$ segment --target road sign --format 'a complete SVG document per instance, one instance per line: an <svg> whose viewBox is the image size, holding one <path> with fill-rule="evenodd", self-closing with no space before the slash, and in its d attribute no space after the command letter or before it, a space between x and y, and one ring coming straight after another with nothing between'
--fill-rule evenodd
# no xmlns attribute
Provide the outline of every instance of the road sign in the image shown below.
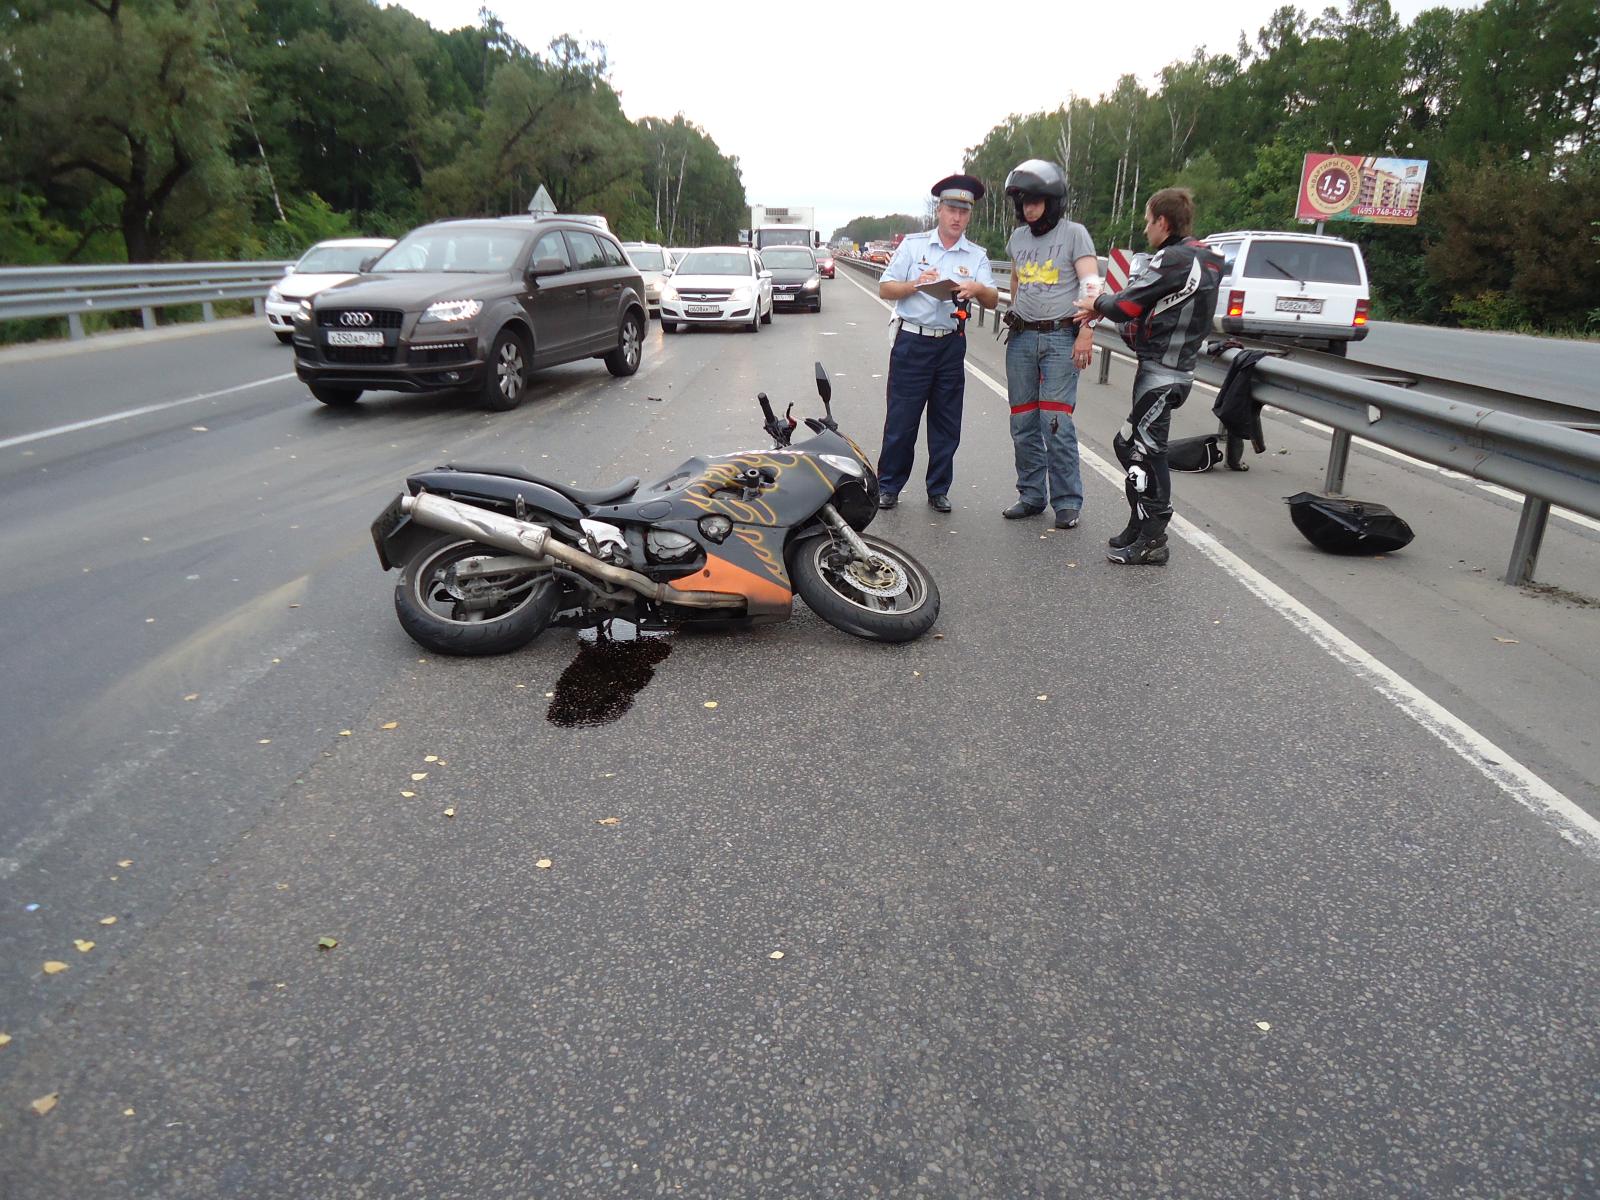
<svg viewBox="0 0 1600 1200"><path fill-rule="evenodd" d="M1125 289L1132 274L1131 265L1134 251L1114 248L1108 251L1106 270L1106 290L1114 293Z"/></svg>
<svg viewBox="0 0 1600 1200"><path fill-rule="evenodd" d="M529 204L527 210L530 214L539 215L551 215L557 213L557 208L544 185L541 184Z"/></svg>

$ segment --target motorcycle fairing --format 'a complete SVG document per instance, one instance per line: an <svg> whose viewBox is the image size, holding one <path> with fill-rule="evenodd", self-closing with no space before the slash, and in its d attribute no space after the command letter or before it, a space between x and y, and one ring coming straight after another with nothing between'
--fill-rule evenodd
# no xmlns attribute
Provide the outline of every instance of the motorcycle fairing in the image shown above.
<svg viewBox="0 0 1600 1200"><path fill-rule="evenodd" d="M436 469L407 477L407 486L413 495L424 489L440 496L487 499L513 507L520 496L528 509L536 509L575 523L586 514L571 498L549 486L530 480L511 476L444 469Z"/></svg>

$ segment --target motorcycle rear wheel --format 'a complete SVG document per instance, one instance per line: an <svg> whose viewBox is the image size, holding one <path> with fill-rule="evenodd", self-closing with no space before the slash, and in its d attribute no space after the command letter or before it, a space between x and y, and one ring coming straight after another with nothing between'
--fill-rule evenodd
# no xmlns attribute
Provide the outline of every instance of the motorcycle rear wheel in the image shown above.
<svg viewBox="0 0 1600 1200"><path fill-rule="evenodd" d="M940 601L939 589L926 569L907 552L880 538L863 535L863 539L894 582L882 590L891 590L903 580L905 588L893 597L876 595L863 588L863 581L851 573L849 551L829 537L810 538L797 544L790 553L790 575L796 592L816 614L839 630L870 640L886 642L908 642L929 631L939 615Z"/></svg>
<svg viewBox="0 0 1600 1200"><path fill-rule="evenodd" d="M505 552L452 535L445 535L420 548L402 567L395 591L395 608L401 626L416 643L433 652L452 655L486 655L506 653L524 646L544 631L557 609L562 589L553 575L529 583L526 577L513 575L484 577L464 586L451 571L463 559L481 556L500 556ZM499 584L515 590L499 599L493 594ZM489 593L475 600L469 593L473 590Z"/></svg>

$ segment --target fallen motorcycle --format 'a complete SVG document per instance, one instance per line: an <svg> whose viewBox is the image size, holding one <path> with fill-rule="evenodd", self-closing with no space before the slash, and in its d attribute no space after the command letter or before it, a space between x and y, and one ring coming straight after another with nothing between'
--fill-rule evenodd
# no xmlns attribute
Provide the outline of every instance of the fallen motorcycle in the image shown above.
<svg viewBox="0 0 1600 1200"><path fill-rule="evenodd" d="M831 385L820 362L815 377L825 416L804 421L813 436L794 445L793 404L780 419L764 393L757 396L773 449L689 458L664 478L641 489L637 476L603 489L579 489L507 467L448 465L408 477L406 488L371 525L381 566L400 571L394 602L401 625L414 640L433 652L462 655L500 654L524 646L550 625L586 626L621 617L645 629L666 629L700 623L765 624L788 619L796 592L824 621L852 635L888 643L915 639L934 625L940 606L938 589L926 569L904 550L864 532L877 512L878 480L866 453L839 430L831 411Z"/></svg>

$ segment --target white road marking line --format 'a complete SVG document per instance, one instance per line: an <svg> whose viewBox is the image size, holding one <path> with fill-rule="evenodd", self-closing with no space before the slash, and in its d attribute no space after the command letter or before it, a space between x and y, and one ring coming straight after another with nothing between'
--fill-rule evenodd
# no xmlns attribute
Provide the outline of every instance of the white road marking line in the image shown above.
<svg viewBox="0 0 1600 1200"><path fill-rule="evenodd" d="M73 423L0 440L0 449L37 441L210 399L273 383L295 378L295 374L291 372L211 392L171 401L143 406Z"/></svg>
<svg viewBox="0 0 1600 1200"><path fill-rule="evenodd" d="M1565 841L1600 856L1600 822L1531 770L1434 700L1212 537L1180 515L1174 515L1171 527L1266 604L1351 670L1518 803L1550 822ZM1125 475L1097 454L1080 445L1080 458L1120 490ZM968 360L965 369L1002 399L1008 396L1006 389Z"/></svg>

